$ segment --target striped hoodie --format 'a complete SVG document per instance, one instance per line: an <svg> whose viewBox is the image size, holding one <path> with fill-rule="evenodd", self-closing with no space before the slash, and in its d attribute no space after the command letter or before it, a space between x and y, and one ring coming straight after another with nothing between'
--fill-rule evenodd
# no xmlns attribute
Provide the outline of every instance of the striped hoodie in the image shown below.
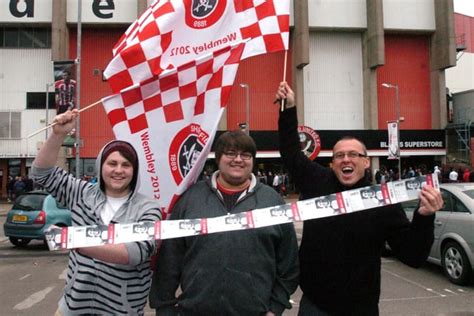
<svg viewBox="0 0 474 316"><path fill-rule="evenodd" d="M151 281L150 257L155 251L156 243L152 241L126 243L130 261L128 265L124 265L109 263L83 255L74 250L70 250L66 284L64 294L59 303L59 309L63 315L86 314L115 315L143 315ZM48 168L38 168L33 164L31 172L32 176L36 182L41 185L62 204L67 206L71 211L73 226L81 226L103 224L100 214L106 203L106 196L98 184L92 184L74 177L58 167ZM161 219L161 212L157 202L138 193L136 187L130 197L119 209L114 216L111 223L126 223L142 221L155 221ZM102 151L98 156L96 165L99 184Z"/></svg>

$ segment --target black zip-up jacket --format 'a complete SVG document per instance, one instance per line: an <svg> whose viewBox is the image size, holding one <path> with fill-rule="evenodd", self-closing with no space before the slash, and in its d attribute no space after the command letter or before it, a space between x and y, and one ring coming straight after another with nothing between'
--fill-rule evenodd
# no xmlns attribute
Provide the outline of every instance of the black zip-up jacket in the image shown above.
<svg viewBox="0 0 474 316"><path fill-rule="evenodd" d="M344 215L305 221L300 251L300 286L303 292L315 305L333 315L366 315L370 311L377 315L380 289L381 254L387 241L398 258L403 262L414 267L418 267L425 262L433 241L434 216L422 216L416 210L412 223L408 220L400 204L396 204ZM351 188L345 187L340 183L332 170L311 161L301 152L297 130L296 108L291 108L280 113L279 126L280 152L284 163L294 180L303 200L370 185L364 178Z"/></svg>

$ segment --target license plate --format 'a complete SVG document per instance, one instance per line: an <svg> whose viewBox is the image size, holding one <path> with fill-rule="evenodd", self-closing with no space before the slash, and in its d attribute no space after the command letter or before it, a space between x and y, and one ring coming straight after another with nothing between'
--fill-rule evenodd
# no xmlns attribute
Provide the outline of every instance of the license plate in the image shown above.
<svg viewBox="0 0 474 316"><path fill-rule="evenodd" d="M15 222L27 222L28 218L26 215L13 215L12 221Z"/></svg>

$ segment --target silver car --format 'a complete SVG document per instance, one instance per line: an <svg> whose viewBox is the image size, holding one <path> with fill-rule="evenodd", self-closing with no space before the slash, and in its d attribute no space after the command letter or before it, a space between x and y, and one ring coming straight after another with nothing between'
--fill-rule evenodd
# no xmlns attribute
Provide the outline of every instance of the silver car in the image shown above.
<svg viewBox="0 0 474 316"><path fill-rule="evenodd" d="M442 266L444 272L451 282L460 285L466 285L472 280L474 273L474 183L452 183L440 185L442 195L445 204L444 208L436 213L434 235L435 239L431 249L428 261L436 264ZM418 201L411 201L402 204L409 218L412 218L414 209L416 208Z"/></svg>

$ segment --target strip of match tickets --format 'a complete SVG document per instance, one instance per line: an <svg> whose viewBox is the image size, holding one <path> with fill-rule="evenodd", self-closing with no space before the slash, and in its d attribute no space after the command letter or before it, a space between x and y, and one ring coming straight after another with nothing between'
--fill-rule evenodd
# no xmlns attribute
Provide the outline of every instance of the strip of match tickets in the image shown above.
<svg viewBox="0 0 474 316"><path fill-rule="evenodd" d="M367 210L382 206L418 199L419 193L423 186L430 185L439 190L439 182L436 173L422 176L369 186L328 195L290 203L211 218L204 218L126 223L103 225L61 227L51 226L45 234L50 251L68 249L151 240L159 240L208 234L231 231L251 229L281 224L315 219Z"/></svg>

